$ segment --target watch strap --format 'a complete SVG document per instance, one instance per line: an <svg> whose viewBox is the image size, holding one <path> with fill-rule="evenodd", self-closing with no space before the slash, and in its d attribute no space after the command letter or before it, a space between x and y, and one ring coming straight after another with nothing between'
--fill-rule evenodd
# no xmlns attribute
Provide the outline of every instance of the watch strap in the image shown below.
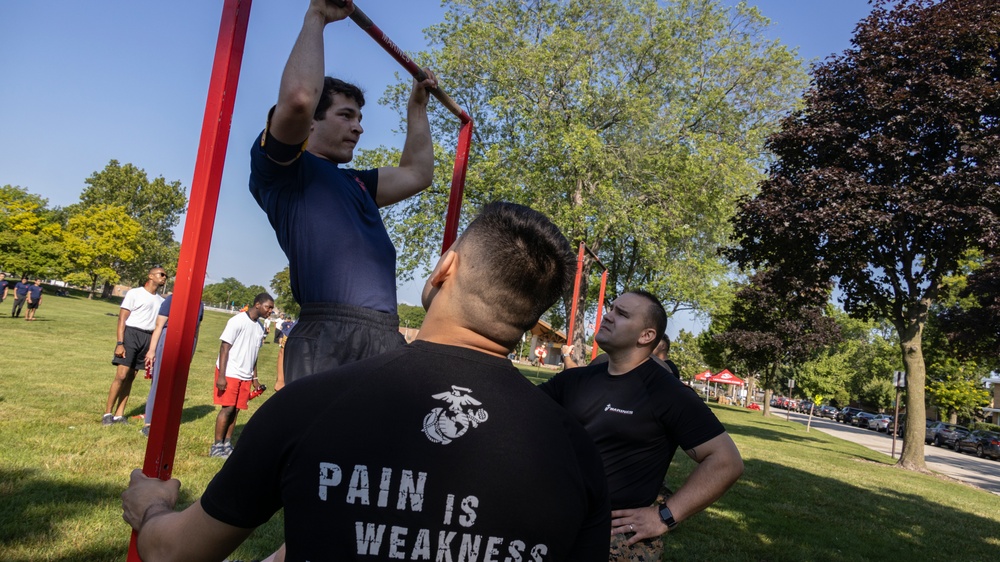
<svg viewBox="0 0 1000 562"><path fill-rule="evenodd" d="M663 523L667 526L669 530L673 530L678 524L674 518L671 511L664 503L659 506L659 515Z"/></svg>

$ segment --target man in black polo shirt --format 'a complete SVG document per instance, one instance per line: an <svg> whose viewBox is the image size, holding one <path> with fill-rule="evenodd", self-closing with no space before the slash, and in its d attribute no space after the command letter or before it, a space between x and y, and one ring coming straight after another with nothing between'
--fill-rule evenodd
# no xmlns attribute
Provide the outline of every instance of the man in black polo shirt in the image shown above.
<svg viewBox="0 0 1000 562"><path fill-rule="evenodd" d="M656 297L644 290L622 294L611 306L595 338L608 357L607 362L566 370L541 385L541 389L567 409L588 431L601 454L608 482L612 513L611 561L660 560L663 548L659 537L718 499L742 475L743 465L739 452L721 424L696 393L649 357L666 328L666 313ZM678 445L699 464L682 486L661 505L655 503L670 463Z"/></svg>
<svg viewBox="0 0 1000 562"><path fill-rule="evenodd" d="M414 344L328 372L311 375L269 398L249 421L233 453L200 500L181 512L173 512L179 482L150 479L135 470L123 499L124 518L138 531L138 547L143 559L221 559L278 510L284 508L287 560L534 560L577 562L605 562L610 536L610 506L600 458L585 430L563 409L543 395L514 368L507 355L521 337L570 285L576 260L569 243L545 216L517 204L493 203L485 208L436 266L421 295L427 314Z"/></svg>

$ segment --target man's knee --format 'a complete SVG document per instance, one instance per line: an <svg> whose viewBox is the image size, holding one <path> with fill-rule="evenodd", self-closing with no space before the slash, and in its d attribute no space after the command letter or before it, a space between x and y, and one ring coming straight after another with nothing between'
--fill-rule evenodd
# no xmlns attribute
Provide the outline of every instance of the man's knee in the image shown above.
<svg viewBox="0 0 1000 562"><path fill-rule="evenodd" d="M115 380L120 383L127 382L131 382L134 378L136 374L136 370L120 365L117 369L115 376Z"/></svg>

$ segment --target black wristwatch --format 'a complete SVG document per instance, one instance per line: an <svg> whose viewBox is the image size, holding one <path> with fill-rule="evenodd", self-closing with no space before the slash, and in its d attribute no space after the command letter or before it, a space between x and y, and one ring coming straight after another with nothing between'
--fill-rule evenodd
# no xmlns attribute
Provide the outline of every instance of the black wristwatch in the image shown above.
<svg viewBox="0 0 1000 562"><path fill-rule="evenodd" d="M673 530L678 524L675 520L670 510L665 504L661 504L659 508L659 515L662 521L668 528L668 530Z"/></svg>
<svg viewBox="0 0 1000 562"><path fill-rule="evenodd" d="M124 342L123 341L120 341L116 342L116 345L124 345Z"/></svg>

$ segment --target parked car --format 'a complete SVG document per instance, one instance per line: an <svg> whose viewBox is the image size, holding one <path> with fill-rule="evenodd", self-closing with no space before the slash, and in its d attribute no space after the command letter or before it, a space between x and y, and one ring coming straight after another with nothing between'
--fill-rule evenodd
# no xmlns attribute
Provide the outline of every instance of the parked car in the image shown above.
<svg viewBox="0 0 1000 562"><path fill-rule="evenodd" d="M869 423L875 416L875 414L868 412L862 411L853 415L853 416L850 422L851 425L856 426L860 428L869 428Z"/></svg>
<svg viewBox="0 0 1000 562"><path fill-rule="evenodd" d="M819 408L818 415L824 418L835 419L840 410L837 408L829 405L825 405Z"/></svg>
<svg viewBox="0 0 1000 562"><path fill-rule="evenodd" d="M905 414L900 414L898 422L898 431L897 436L902 438L905 431L906 423L907 419ZM891 420L888 424L886 430L887 435L891 436L896 429L897 425L897 420ZM937 423L933 420L927 419L924 424L925 432L932 424Z"/></svg>
<svg viewBox="0 0 1000 562"><path fill-rule="evenodd" d="M809 414L811 409L814 407L814 403L810 400L800 400L796 407L796 411L802 413Z"/></svg>
<svg viewBox="0 0 1000 562"><path fill-rule="evenodd" d="M939 421L934 423L927 427L925 434L925 441L940 447L945 445L955 448L957 440L969 434L971 431L963 426Z"/></svg>
<svg viewBox="0 0 1000 562"><path fill-rule="evenodd" d="M852 423L851 422L851 418L856 414L862 411L860 408L849 407L845 407L838 413L836 417L836 421L848 424Z"/></svg>
<svg viewBox="0 0 1000 562"><path fill-rule="evenodd" d="M995 460L1000 460L1000 433L983 430L976 430L956 442L956 450L963 452L975 452L979 458L983 458L988 457Z"/></svg>
<svg viewBox="0 0 1000 562"><path fill-rule="evenodd" d="M874 429L878 432L887 432L888 423L893 420L893 416L888 414L877 414L869 423L869 428Z"/></svg>

